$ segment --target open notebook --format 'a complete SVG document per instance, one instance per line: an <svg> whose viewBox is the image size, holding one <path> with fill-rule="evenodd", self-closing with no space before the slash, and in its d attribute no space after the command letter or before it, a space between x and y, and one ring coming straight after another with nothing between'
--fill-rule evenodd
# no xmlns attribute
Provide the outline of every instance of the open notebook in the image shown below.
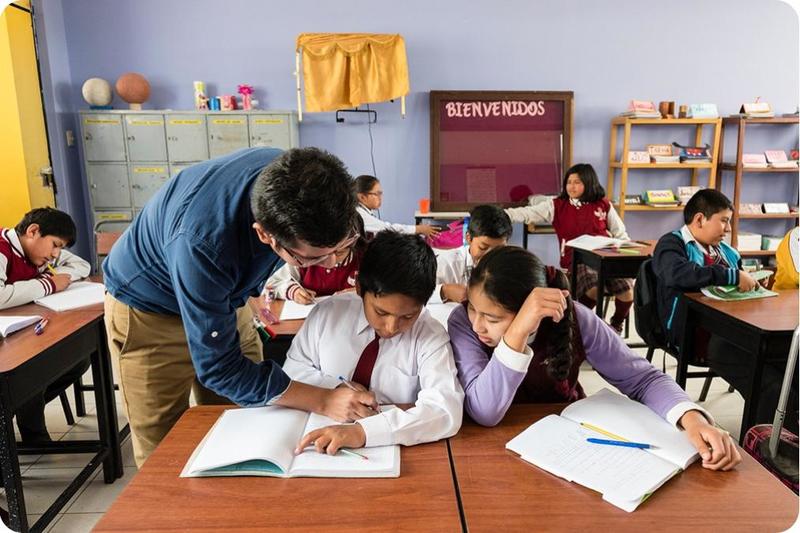
<svg viewBox="0 0 800 533"><path fill-rule="evenodd" d="M561 416L550 415L538 421L507 443L506 448L520 455L522 459L558 476L601 493L604 500L628 512L632 512L652 493L677 473L686 468L699 457L697 452L684 433L675 428L646 406L603 388L594 395L574 403L563 410ZM590 443L585 440L590 437L608 439L609 437L580 425L587 423L631 441L647 443L656 446L648 450Z"/></svg>
<svg viewBox="0 0 800 533"><path fill-rule="evenodd" d="M625 240L608 237L588 235L582 235L565 243L565 245L573 248L577 248L587 250L592 250L612 247L616 248L627 247L644 247L644 245L635 241Z"/></svg>
<svg viewBox="0 0 800 533"><path fill-rule="evenodd" d="M336 424L334 420L312 413L276 406L226 410L194 451L182 472L180 477L241 476L305 477L349 477L360 478L383 477L398 477L400 473L400 453L398 445L364 448L358 449L359 454L366 456L368 460L341 454L333 456L318 453L310 448L295 457L293 452L300 439L307 433L318 428Z"/></svg>
<svg viewBox="0 0 800 533"><path fill-rule="evenodd" d="M32 315L30 316L0 316L0 338L6 337L13 333L31 325L41 320L43 318L38 315Z"/></svg>
<svg viewBox="0 0 800 533"><path fill-rule="evenodd" d="M35 303L43 306L55 311L64 311L83 307L99 303L103 303L105 290L103 284L99 283L84 281L72 283L63 291L52 294L35 300Z"/></svg>

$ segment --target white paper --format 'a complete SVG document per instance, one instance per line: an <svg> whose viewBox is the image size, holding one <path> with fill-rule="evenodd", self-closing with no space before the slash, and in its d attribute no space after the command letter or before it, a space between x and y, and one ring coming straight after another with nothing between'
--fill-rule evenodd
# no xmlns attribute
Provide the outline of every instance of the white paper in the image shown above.
<svg viewBox="0 0 800 533"><path fill-rule="evenodd" d="M38 315L32 315L30 316L0 316L0 337L6 337L13 333L33 324L41 320L43 318Z"/></svg>
<svg viewBox="0 0 800 533"><path fill-rule="evenodd" d="M629 241L607 237L587 235L583 235L581 236L566 242L566 246L587 250L593 250L610 247L643 247L644 245L633 241Z"/></svg>
<svg viewBox="0 0 800 533"><path fill-rule="evenodd" d="M285 300L283 307L281 311L280 320L304 319L308 317L309 314L316 304L329 298L328 296L315 297L315 303L306 305L300 304L291 300Z"/></svg>
<svg viewBox="0 0 800 533"><path fill-rule="evenodd" d="M104 302L105 287L102 283L88 282L85 281L72 283L63 291L46 296L35 300L35 303L43 306L55 311L64 311L83 307Z"/></svg>

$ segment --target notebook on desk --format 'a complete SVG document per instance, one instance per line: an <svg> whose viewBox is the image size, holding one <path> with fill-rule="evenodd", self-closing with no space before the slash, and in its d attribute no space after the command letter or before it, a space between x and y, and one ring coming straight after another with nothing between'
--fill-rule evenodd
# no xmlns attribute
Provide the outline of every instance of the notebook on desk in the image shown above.
<svg viewBox="0 0 800 533"><path fill-rule="evenodd" d="M586 235L583 235L566 242L565 245L573 248L577 248L591 251L593 250L612 247L617 248L629 247L633 248L638 247L644 247L643 244L633 241L600 236Z"/></svg>
<svg viewBox="0 0 800 533"><path fill-rule="evenodd" d="M550 415L538 421L507 443L506 448L520 455L522 459L552 474L601 493L604 500L628 512L633 512L651 493L700 457L684 433L675 428L646 406L619 394L604 389L594 395L569 405L560 415ZM582 423L591 425L634 442L643 442L655 446L648 450L588 443L587 438L607 439L608 436L581 425Z"/></svg>
<svg viewBox="0 0 800 533"><path fill-rule="evenodd" d="M34 300L35 303L43 306L57 312L75 309L91 305L103 303L104 299L105 289L103 284L99 283L84 281L71 283L65 290Z"/></svg>
<svg viewBox="0 0 800 533"><path fill-rule="evenodd" d="M364 448L358 449L358 453L368 459L341 454L333 456L318 453L310 448L299 455L294 456L294 449L303 436L314 429L337 424L334 420L317 414L276 406L226 410L195 450L181 473L182 477L244 476L299 477L346 477L353 478L398 477L400 473L400 451L397 445Z"/></svg>
<svg viewBox="0 0 800 533"><path fill-rule="evenodd" d="M17 331L36 323L42 319L42 317L38 315L32 315L30 316L0 316L0 338L6 337Z"/></svg>

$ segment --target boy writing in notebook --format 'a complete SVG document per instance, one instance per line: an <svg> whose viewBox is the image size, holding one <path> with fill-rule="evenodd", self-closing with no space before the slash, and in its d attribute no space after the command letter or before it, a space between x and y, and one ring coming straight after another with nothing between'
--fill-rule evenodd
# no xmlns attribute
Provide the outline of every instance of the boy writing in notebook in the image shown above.
<svg viewBox="0 0 800 533"><path fill-rule="evenodd" d="M480 205L473 208L470 212L469 222L465 237L468 246L440 252L437 256L437 284L429 303L440 303L448 301L457 302L465 301L467 297L467 280L472 269L486 253L497 247L506 245L512 233L511 220L502 208L492 205Z"/></svg>
<svg viewBox="0 0 800 533"><path fill-rule="evenodd" d="M356 287L357 294L348 293L334 296L316 306L292 343L283 369L292 379L327 388L350 386L374 392L378 404L413 404L409 410L393 409L378 414L376 405L354 424L329 426L310 432L298 444L298 452L312 444L322 453L335 454L342 447L353 448L394 444L411 445L445 438L456 433L462 422L463 391L458 381L450 343L446 331L424 308L435 286L436 261L432 250L421 239L391 231L383 231L369 244L362 261Z"/></svg>
<svg viewBox="0 0 800 533"><path fill-rule="evenodd" d="M679 345L685 319L684 311L678 302L681 292L695 292L708 285L736 285L740 291L752 291L758 283L742 268L740 254L723 240L730 229L733 207L729 199L722 193L713 189L701 189L689 200L684 209L684 226L661 237L655 247L652 266L657 279L658 311L669 341L674 347ZM743 394L747 394L751 380L751 356L723 338L711 335L699 328L693 341L697 358L706 361L711 369ZM782 381L783 370L768 363L764 367L760 391L752 392L761 396L757 416L757 423L770 423L773 419ZM785 425L792 431L797 432L797 389L794 385Z"/></svg>
<svg viewBox="0 0 800 533"><path fill-rule="evenodd" d="M30 303L34 300L65 289L74 281L90 275L90 266L88 262L64 249L74 244L76 235L75 224L68 214L49 207L34 209L24 215L15 228L0 228L0 310ZM43 395L38 395L17 410L17 423L22 441L26 443L51 441L45 424L44 405L84 373L88 366L88 362L74 367L56 382L50 385Z"/></svg>

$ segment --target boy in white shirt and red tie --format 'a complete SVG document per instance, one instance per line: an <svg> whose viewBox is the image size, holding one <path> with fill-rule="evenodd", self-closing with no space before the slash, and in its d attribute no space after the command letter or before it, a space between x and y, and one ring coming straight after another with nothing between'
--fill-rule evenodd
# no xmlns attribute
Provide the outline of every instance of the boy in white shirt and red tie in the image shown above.
<svg viewBox="0 0 800 533"><path fill-rule="evenodd" d="M461 426L464 392L458 381L452 351L446 331L424 308L435 287L436 260L432 251L423 241L412 235L383 230L370 243L363 257L356 287L357 294L348 293L334 296L316 306L295 338L289 350L284 370L292 379L322 387L352 386L373 392L376 402L356 412L356 423L330 426L313 431L303 437L297 449L302 450L313 443L318 451L334 454L342 447L353 448L394 444L412 445L453 436ZM395 408L377 413L378 404L414 404L407 410Z"/></svg>

